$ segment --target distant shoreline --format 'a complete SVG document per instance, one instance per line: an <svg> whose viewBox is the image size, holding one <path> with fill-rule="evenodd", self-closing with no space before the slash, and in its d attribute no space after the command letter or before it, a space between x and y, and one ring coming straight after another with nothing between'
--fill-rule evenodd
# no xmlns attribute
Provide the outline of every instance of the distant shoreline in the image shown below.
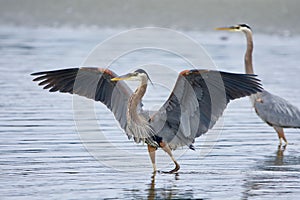
<svg viewBox="0 0 300 200"><path fill-rule="evenodd" d="M32 26L35 27L41 26L54 27L69 26L73 27L82 26L93 26L107 28L129 27L132 28L136 27L155 26L173 28L184 30L200 30L204 31L211 30L215 27L227 25L233 25L237 23L249 23L257 32L289 35L300 34L299 12L300 4L300 0L288 0L284 1L278 0L254 0L250 1L242 0L190 0L186 1L176 0L146 1L142 0L116 1L106 0L70 0L52 1L26 0L22 1L16 0L0 0L0 25Z"/></svg>

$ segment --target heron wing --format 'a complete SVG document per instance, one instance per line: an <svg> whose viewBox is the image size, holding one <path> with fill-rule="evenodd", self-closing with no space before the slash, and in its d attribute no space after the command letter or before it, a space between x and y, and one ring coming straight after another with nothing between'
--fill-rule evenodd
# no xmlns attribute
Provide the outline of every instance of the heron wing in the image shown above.
<svg viewBox="0 0 300 200"><path fill-rule="evenodd" d="M127 103L130 96L133 93L126 83L122 81L114 82L110 80L118 75L108 69L96 68L91 68L85 67L83 68L72 68L59 70L49 71L40 72L31 74L34 76L38 76L32 81L39 81L39 85L43 85L45 89L49 89L50 92L54 92L58 91L64 93L76 94L82 96L101 102L107 106L114 114L115 118L119 121L121 127L126 131L126 115Z"/></svg>
<svg viewBox="0 0 300 200"><path fill-rule="evenodd" d="M262 120L272 126L277 126L285 128L300 128L300 113L299 109L284 99L278 96L272 94L266 91L257 94L255 99L254 106L255 110Z"/></svg>
<svg viewBox="0 0 300 200"><path fill-rule="evenodd" d="M153 125L153 127L161 138L174 149L179 146L190 145L193 143L195 138L198 137L212 128L218 119L222 114L228 103L231 100L249 95L261 91L261 86L258 79L255 78L255 75L243 74L237 74L208 70L187 70L180 73L174 88L170 96L159 111L151 117Z"/></svg>

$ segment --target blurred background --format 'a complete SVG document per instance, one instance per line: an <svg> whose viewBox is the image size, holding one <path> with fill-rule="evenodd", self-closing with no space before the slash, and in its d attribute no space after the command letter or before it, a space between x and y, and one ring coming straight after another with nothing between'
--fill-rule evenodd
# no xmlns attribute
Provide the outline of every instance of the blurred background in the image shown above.
<svg viewBox="0 0 300 200"><path fill-rule="evenodd" d="M300 2L296 0L289 0L285 1L275 0L254 0L250 1L244 0L232 0L228 1L224 0L200 0L189 0L185 1L175 0L165 0L161 1L157 0L152 1L140 0L117 1L103 0L88 0L84 1L78 0L64 0L60 1L50 0L45 1L33 0L27 0L23 1L15 0L0 0L0 23L4 25L11 25L32 26L36 27L43 26L55 27L68 26L78 27L79 26L91 26L115 28L134 27L159 26L187 30L210 30L214 27L226 24L239 23L244 23L255 24L255 30L259 32L292 34L299 33L300 29L299 24L299 12Z"/></svg>

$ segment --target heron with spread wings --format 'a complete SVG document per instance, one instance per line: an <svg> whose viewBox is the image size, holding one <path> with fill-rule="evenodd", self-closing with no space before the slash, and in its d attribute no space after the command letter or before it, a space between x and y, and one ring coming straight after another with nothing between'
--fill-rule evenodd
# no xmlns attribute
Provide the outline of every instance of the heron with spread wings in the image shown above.
<svg viewBox="0 0 300 200"><path fill-rule="evenodd" d="M296 107L284 99L276 95L272 94L265 90L261 92L257 93L250 96L253 106L258 116L265 122L269 125L274 128L278 135L280 146L282 143L282 139L286 144L288 143L284 133L284 128L300 128L300 110ZM254 74L252 59L253 46L252 31L249 25L245 24L239 24L237 25L228 27L224 27L216 28L216 30L222 30L238 32L242 32L245 34L247 42L247 47L246 52L244 58L245 72L248 74Z"/></svg>
<svg viewBox="0 0 300 200"><path fill-rule="evenodd" d="M262 91L261 85L255 75L230 73L213 70L201 70L195 69L182 71L179 75L177 81L171 94L167 100L159 110L150 112L143 110L142 105L142 100L147 88L147 84L150 79L148 74L142 68L122 76L118 76L109 69L81 67L83 68L73 68L33 73L32 75L37 76L33 81L39 81L39 85L44 85L44 89L49 89L50 92L58 92L75 94L99 101L106 105L113 113L118 122L129 138L133 138L136 143L144 141L147 145L154 172L156 171L155 158L155 151L160 147L170 156L176 167L168 173L174 173L178 171L180 167L172 154L171 150L175 150L177 147L186 146L194 150L193 144L195 139L211 129L223 112L230 100L250 95ZM139 87L133 92L123 80L140 82Z"/></svg>

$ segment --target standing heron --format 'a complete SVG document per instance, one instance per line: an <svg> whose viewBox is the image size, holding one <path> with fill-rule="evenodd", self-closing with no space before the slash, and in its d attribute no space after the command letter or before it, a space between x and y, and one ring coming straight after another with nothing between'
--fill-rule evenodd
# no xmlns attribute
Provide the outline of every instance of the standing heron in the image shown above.
<svg viewBox="0 0 300 200"><path fill-rule="evenodd" d="M265 122L269 125L274 128L278 135L280 146L282 143L282 139L287 145L288 143L284 133L284 128L300 128L300 113L299 109L284 99L278 96L272 94L265 90L261 92L257 93L250 96L251 101L256 112L259 117ZM253 43L252 35L252 31L249 25L245 24L234 25L236 26L216 28L216 30L224 30L238 32L242 32L245 34L247 41L247 47L246 52L244 58L245 72L248 74L252 74L254 73L252 61Z"/></svg>
<svg viewBox="0 0 300 200"><path fill-rule="evenodd" d="M198 69L182 71L179 75L177 81L171 94L167 100L159 110L154 112L146 111L142 110L142 100L147 88L147 84L150 79L148 75L143 69L139 69L133 72L122 76L118 76L113 72L107 69L82 67L84 68L73 68L33 73L32 75L37 76L33 81L40 81L39 85L44 85L44 89L49 89L50 92L59 92L75 94L89 98L103 103L110 109L129 138L133 138L136 143L143 141L148 145L148 150L153 167L154 172L156 171L155 158L155 152L158 147L162 148L171 158L175 165L175 168L167 173L174 173L178 171L180 167L173 156L171 151L179 147L187 145L189 148L194 149L193 144L195 139L208 131L216 122L223 112L230 100L250 95L262 90L260 82L254 75L242 74L236 74L211 70L198 70ZM123 80L140 81L139 87L133 92Z"/></svg>

